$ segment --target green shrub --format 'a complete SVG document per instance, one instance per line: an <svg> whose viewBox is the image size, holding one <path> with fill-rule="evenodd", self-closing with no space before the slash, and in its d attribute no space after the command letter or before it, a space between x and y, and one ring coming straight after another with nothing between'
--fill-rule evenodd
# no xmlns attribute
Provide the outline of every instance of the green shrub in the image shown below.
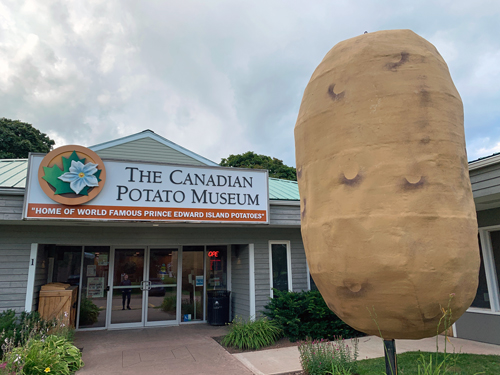
<svg viewBox="0 0 500 375"><path fill-rule="evenodd" d="M91 325L97 323L100 310L98 306L92 302L92 300L83 296L82 296L80 304L80 311L79 324L80 326Z"/></svg>
<svg viewBox="0 0 500 375"><path fill-rule="evenodd" d="M323 340L310 341L301 343L298 348L299 349L301 365L305 373L311 375L322 375L326 374L337 375L346 375L355 374L357 370L358 344L358 340L354 339L350 340L350 344L340 337L336 341L330 342Z"/></svg>
<svg viewBox="0 0 500 375"><path fill-rule="evenodd" d="M229 333L223 338L222 343L225 346L229 346L237 348L241 350L246 349L255 350L272 344L278 340L281 336L281 329L273 322L265 318L261 318L254 321L245 321L239 318L235 318L232 323L229 324Z"/></svg>
<svg viewBox="0 0 500 375"><path fill-rule="evenodd" d="M328 307L324 301L319 291L295 292L284 292L274 289L274 296L265 307L267 309L264 314L279 325L283 331L284 336L289 338L291 341L304 340L308 338L313 339L325 339L332 340L336 337L342 337L349 338L363 335L361 332L357 331L349 326L337 317Z"/></svg>
<svg viewBox="0 0 500 375"><path fill-rule="evenodd" d="M160 307L162 311L167 312L171 312L176 310L176 298L178 298L174 295L172 296L165 297Z"/></svg>
<svg viewBox="0 0 500 375"><path fill-rule="evenodd" d="M22 345L32 337L40 337L40 335L45 334L56 325L56 321L47 321L41 318L38 312L22 312L17 316L14 310L6 310L0 314L0 341L2 345L0 345L0 359L4 353L4 348Z"/></svg>
<svg viewBox="0 0 500 375"><path fill-rule="evenodd" d="M192 318L194 321L194 309L195 307L193 303L183 301L181 304L181 314L183 315L188 314L192 314ZM202 303L197 302L199 303L196 303L196 315L197 319L201 319L203 316L203 307Z"/></svg>
<svg viewBox="0 0 500 375"><path fill-rule="evenodd" d="M74 373L84 365L81 359L81 353L77 348L64 338L54 335L50 335L42 339L31 339L26 342L24 346L18 346L5 354L4 359L8 373L12 373L29 375L49 373L67 375Z"/></svg>

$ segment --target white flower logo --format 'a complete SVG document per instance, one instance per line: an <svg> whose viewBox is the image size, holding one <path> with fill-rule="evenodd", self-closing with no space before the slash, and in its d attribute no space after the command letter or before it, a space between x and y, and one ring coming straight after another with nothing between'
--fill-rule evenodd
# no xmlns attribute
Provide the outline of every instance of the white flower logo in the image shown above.
<svg viewBox="0 0 500 375"><path fill-rule="evenodd" d="M90 162L84 165L82 162L72 160L70 166L69 171L58 177L62 181L70 183L70 187L77 195L85 186L94 187L98 187L98 179L94 175L97 171L97 164L90 163Z"/></svg>

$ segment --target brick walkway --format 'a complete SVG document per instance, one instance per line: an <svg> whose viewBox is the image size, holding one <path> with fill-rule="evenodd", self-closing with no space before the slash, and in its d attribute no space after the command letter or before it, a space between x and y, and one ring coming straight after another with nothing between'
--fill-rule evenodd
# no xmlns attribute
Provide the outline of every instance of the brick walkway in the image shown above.
<svg viewBox="0 0 500 375"><path fill-rule="evenodd" d="M192 324L173 327L151 328L122 330L76 332L75 345L83 350L83 360L85 365L77 374L107 375L118 374L122 375L135 374L145 374L152 375L161 374L190 375L209 374L248 375L253 374L244 365L221 347L210 337L221 336L226 333L226 327L212 327L205 324Z"/></svg>

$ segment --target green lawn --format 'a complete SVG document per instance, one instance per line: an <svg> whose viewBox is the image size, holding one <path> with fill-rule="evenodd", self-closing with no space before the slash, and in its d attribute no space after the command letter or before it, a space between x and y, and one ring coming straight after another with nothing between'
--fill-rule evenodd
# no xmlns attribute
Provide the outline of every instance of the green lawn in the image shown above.
<svg viewBox="0 0 500 375"><path fill-rule="evenodd" d="M448 372L443 371L437 374L444 375L455 375L453 374L468 375L482 374L489 375L500 375L500 356L490 355L456 354L456 361L454 366L450 368ZM418 375L418 361L422 354L428 363L431 355L433 363L435 362L436 354L427 352L407 352L397 356L398 364L398 375ZM385 375L385 362L384 358L376 358L376 359L359 360L358 371L359 375ZM440 354L437 360L442 361L444 355Z"/></svg>

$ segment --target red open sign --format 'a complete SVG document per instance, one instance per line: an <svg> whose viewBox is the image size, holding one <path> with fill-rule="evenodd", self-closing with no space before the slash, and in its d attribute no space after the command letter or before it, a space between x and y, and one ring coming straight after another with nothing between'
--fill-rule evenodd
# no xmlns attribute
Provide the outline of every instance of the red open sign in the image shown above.
<svg viewBox="0 0 500 375"><path fill-rule="evenodd" d="M209 257L219 257L219 251L209 251L208 254Z"/></svg>

